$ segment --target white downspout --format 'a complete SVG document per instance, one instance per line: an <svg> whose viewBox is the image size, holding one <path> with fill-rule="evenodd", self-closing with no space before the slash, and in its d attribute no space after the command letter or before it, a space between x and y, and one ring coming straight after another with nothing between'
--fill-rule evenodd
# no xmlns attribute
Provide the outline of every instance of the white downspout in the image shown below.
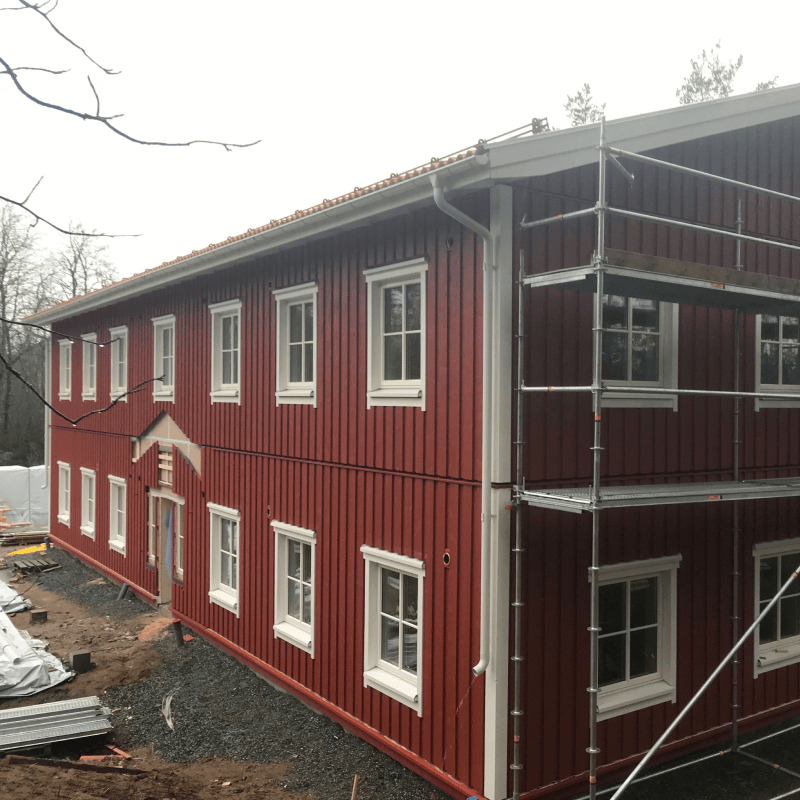
<svg viewBox="0 0 800 800"><path fill-rule="evenodd" d="M433 188L434 201L440 210L483 238L483 328L482 369L483 373L482 392L482 459L481 482L481 577L480 600L480 660L472 669L474 676L484 673L489 665L490 657L490 591L492 539L491 506L492 418L493 334L494 330L493 309L493 282L492 273L496 266L494 262L494 238L488 229L447 202L437 174L433 173L430 177Z"/></svg>
<svg viewBox="0 0 800 800"><path fill-rule="evenodd" d="M44 478L44 485L40 488L45 489L49 487L50 483L51 423L52 416L49 408L46 404L44 411L44 452L43 456L45 469ZM44 392L47 403L52 403L52 336L51 327L49 324L45 326L48 330L45 347L46 348L45 361Z"/></svg>

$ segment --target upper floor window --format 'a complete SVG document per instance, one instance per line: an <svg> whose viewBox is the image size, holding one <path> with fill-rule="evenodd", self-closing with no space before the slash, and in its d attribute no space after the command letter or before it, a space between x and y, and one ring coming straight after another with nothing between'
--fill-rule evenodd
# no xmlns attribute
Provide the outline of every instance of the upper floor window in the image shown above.
<svg viewBox="0 0 800 800"><path fill-rule="evenodd" d="M313 282L273 292L277 303L276 370L276 403L313 404L316 408L316 325L317 287Z"/></svg>
<svg viewBox="0 0 800 800"><path fill-rule="evenodd" d="M81 533L94 539L95 533L96 493L96 475L94 471L86 468L81 468Z"/></svg>
<svg viewBox="0 0 800 800"><path fill-rule="evenodd" d="M598 680L600 689L598 697L599 719L605 719L660 703L676 701L676 677L677 573L681 556L603 566L600 573L599 604Z"/></svg>
<svg viewBox="0 0 800 800"><path fill-rule="evenodd" d="M273 520L272 525L275 535L275 609L274 634L314 656L314 588L316 535L313 531Z"/></svg>
<svg viewBox="0 0 800 800"><path fill-rule="evenodd" d="M759 625L756 635L755 658L755 675L800 661L800 587L795 581L782 596ZM755 614L761 613L800 564L800 539L795 539L758 544L753 549L755 561Z"/></svg>
<svg viewBox="0 0 800 800"><path fill-rule="evenodd" d="M368 369L367 405L398 405L425 408L425 323L426 299L425 282L427 263L423 258L401 264L369 270L364 272L367 282L367 322L368 326L367 347Z"/></svg>
<svg viewBox="0 0 800 800"><path fill-rule="evenodd" d="M166 315L152 319L154 330L154 381L153 398L157 401L174 401L175 391L175 315Z"/></svg>
<svg viewBox="0 0 800 800"><path fill-rule="evenodd" d="M800 318L774 315L759 315L756 319L756 352L755 356L756 378L756 392L800 393ZM774 407L800 407L800 399L768 398L756 398L755 409Z"/></svg>
<svg viewBox="0 0 800 800"><path fill-rule="evenodd" d="M83 348L82 352L83 358L83 377L82 400L96 400L97 358L97 334L87 334L82 337L83 341Z"/></svg>
<svg viewBox="0 0 800 800"><path fill-rule="evenodd" d="M71 400L72 374L72 341L67 339L61 339L59 342L59 399L66 400Z"/></svg>
<svg viewBox="0 0 800 800"><path fill-rule="evenodd" d="M238 510L208 503L210 515L211 538L210 545L210 584L209 597L212 602L230 611L239 616L239 576L240 566L239 543L240 514Z"/></svg>
<svg viewBox="0 0 800 800"><path fill-rule="evenodd" d="M241 354L240 337L241 301L235 300L209 306L212 318L211 343L211 402L241 402L240 387Z"/></svg>
<svg viewBox="0 0 800 800"><path fill-rule="evenodd" d="M622 385L662 389L677 387L677 342L678 306L653 300L615 295L603 295L602 330L602 379L607 386ZM603 395L603 405L610 407L666 407L677 411L677 395L611 393Z"/></svg>
<svg viewBox="0 0 800 800"><path fill-rule="evenodd" d="M112 400L125 395L128 389L128 380L127 376L128 364L128 330L126 325L109 329L109 337L111 341L110 350L110 396ZM122 398L127 401L127 396Z"/></svg>

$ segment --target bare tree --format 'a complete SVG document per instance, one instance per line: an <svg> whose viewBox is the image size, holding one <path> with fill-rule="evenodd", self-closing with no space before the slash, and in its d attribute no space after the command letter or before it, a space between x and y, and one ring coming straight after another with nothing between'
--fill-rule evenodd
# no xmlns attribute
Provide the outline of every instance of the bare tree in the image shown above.
<svg viewBox="0 0 800 800"><path fill-rule="evenodd" d="M74 223L71 219L69 227L79 235L69 236L64 246L49 256L48 263L51 268L48 287L53 302L76 297L90 292L114 282L118 276L117 269L104 257L108 247L96 238L80 235L86 232L82 223Z"/></svg>
<svg viewBox="0 0 800 800"><path fill-rule="evenodd" d="M600 120L604 113L606 104L599 105L593 100L589 83L584 83L582 88L578 90L574 96L567 95L567 103L563 106L569 118L570 118L572 127L597 122Z"/></svg>

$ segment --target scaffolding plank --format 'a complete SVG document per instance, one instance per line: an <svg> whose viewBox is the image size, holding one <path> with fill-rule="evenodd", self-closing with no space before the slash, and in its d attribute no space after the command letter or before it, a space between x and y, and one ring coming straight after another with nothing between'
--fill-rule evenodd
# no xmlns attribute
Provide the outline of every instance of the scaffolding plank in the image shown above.
<svg viewBox="0 0 800 800"><path fill-rule="evenodd" d="M604 274L604 291L609 294L649 298L666 302L727 309L736 309L753 314L776 314L794 316L800 315L800 281L781 277L609 249L606 253L606 268ZM527 276L523 282L530 287L562 286L582 291L595 292L596 277L592 266L581 266Z"/></svg>
<svg viewBox="0 0 800 800"><path fill-rule="evenodd" d="M88 696L68 700L0 710L0 722L7 720L19 720L23 718L31 718L87 709L100 709L99 696Z"/></svg>
<svg viewBox="0 0 800 800"><path fill-rule="evenodd" d="M563 487L537 490L525 489L520 494L520 500L534 506L578 513L599 509L690 503L715 502L755 499L767 499L800 496L800 478L784 478L767 480L715 482L601 487L599 503L595 506L592 501L591 487Z"/></svg>

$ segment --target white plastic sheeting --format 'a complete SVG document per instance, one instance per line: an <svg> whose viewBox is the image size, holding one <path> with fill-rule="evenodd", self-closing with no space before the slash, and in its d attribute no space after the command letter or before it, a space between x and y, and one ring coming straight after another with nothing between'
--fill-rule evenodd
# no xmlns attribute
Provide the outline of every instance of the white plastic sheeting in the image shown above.
<svg viewBox="0 0 800 800"><path fill-rule="evenodd" d="M47 528L49 523L49 489L43 488L46 480L45 465L28 468L19 466L8 466L0 467L0 505L8 506L11 510L5 513L8 522L30 522L32 528Z"/></svg>
<svg viewBox="0 0 800 800"><path fill-rule="evenodd" d="M11 614L33 607L31 601L21 595L12 587L8 585L0 577L0 611Z"/></svg>

